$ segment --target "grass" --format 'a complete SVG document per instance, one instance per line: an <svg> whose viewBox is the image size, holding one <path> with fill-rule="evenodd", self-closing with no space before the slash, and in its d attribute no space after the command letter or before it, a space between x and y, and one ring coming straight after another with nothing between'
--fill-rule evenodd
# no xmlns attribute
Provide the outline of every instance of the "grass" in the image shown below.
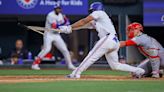
<svg viewBox="0 0 164 92"><path fill-rule="evenodd" d="M38 82L30 83L4 83L6 84L0 83L0 92L164 92L164 86L163 88L164 82L164 81L160 80L162 81L156 80L158 81L152 80L154 81L143 81L145 80L140 81L136 80L128 81L129 80L123 81L87 81L77 80L71 81L66 80L68 81L62 81L46 82L36 83ZM43 70L39 71L29 70L0 70L0 74L1 76L14 75L14 76L17 75L46 75L44 76L51 75L65 75L71 73L71 71L67 70ZM113 71L107 70L87 70L87 71L83 73L86 75L118 75L126 76L130 73L124 72Z"/></svg>
<svg viewBox="0 0 164 92"><path fill-rule="evenodd" d="M162 81L157 81L159 82L151 81L56 81L58 82L54 82L36 83L26 83L8 84L0 84L0 88L1 92L163 92L164 90L164 86L163 88L164 82Z"/></svg>

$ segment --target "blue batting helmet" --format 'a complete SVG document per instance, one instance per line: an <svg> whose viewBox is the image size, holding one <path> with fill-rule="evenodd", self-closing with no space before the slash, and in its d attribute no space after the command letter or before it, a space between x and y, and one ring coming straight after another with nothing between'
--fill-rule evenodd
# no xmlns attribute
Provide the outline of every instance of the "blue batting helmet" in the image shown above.
<svg viewBox="0 0 164 92"><path fill-rule="evenodd" d="M59 8L61 8L60 4L56 3L54 6L54 9Z"/></svg>
<svg viewBox="0 0 164 92"><path fill-rule="evenodd" d="M91 4L89 10L94 11L100 10L104 10L103 4L100 2L95 2Z"/></svg>

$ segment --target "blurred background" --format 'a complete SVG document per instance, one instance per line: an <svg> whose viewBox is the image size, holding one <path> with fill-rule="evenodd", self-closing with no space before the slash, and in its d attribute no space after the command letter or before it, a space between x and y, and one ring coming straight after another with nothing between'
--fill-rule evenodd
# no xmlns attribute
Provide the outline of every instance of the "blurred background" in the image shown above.
<svg viewBox="0 0 164 92"><path fill-rule="evenodd" d="M53 10L53 4L60 1L63 9L63 13L67 15L71 23L71 24L88 15L88 8L91 3L97 1L101 2L105 5L105 10L112 19L119 37L119 40L127 40L126 33L126 27L129 23L134 22L138 22L144 25L144 32L156 39L164 46L164 42L163 38L164 34L164 0L9 0L0 0L0 54L1 64L6 65L13 65L11 58L18 57L12 54L12 50L16 47L16 44L19 44L19 46L23 45L23 48L26 48L27 58L18 63L18 65L31 64L41 49L43 42L43 36L39 34L29 30L19 27L16 23L20 22L25 25L38 26L44 27L46 18L46 16L49 12ZM61 34L63 38L67 45L72 57L72 62L73 60L75 64L79 64L91 49L94 45L98 39L97 32L88 30L79 30L69 34ZM127 63L133 64L141 61L144 57L139 54L138 50L132 47L127 47L129 48L124 48L120 49L119 54L121 61L122 59ZM52 60L44 60L43 64L64 64L63 55L54 47L52 51L53 56L54 56ZM95 64L108 64L103 57Z"/></svg>

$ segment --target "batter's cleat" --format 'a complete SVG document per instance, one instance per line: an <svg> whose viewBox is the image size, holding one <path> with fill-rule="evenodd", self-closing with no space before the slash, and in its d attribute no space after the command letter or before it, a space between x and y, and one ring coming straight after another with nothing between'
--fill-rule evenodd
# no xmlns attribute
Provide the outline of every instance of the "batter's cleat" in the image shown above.
<svg viewBox="0 0 164 92"><path fill-rule="evenodd" d="M164 73L164 70L162 68L160 71L159 69L159 74L160 78L162 78Z"/></svg>
<svg viewBox="0 0 164 92"><path fill-rule="evenodd" d="M77 68L73 65L68 65L68 69L71 70L75 70Z"/></svg>
<svg viewBox="0 0 164 92"><path fill-rule="evenodd" d="M40 70L40 68L38 64L33 64L31 67L31 69L36 70Z"/></svg>
<svg viewBox="0 0 164 92"><path fill-rule="evenodd" d="M152 78L160 78L159 71L153 71L152 74Z"/></svg>
<svg viewBox="0 0 164 92"><path fill-rule="evenodd" d="M133 77L138 79L142 78L145 72L146 71L142 69L138 69L136 72L132 73L132 75Z"/></svg>
<svg viewBox="0 0 164 92"><path fill-rule="evenodd" d="M77 79L81 78L80 77L80 75L76 75L70 74L66 76L66 78Z"/></svg>

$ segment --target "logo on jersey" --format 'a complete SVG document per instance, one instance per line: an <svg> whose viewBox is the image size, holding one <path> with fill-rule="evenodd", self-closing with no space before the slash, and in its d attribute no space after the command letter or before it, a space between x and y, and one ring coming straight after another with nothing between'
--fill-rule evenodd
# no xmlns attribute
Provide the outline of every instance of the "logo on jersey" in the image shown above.
<svg viewBox="0 0 164 92"><path fill-rule="evenodd" d="M19 6L23 8L24 9L31 9L35 7L38 1L39 0L16 0Z"/></svg>

